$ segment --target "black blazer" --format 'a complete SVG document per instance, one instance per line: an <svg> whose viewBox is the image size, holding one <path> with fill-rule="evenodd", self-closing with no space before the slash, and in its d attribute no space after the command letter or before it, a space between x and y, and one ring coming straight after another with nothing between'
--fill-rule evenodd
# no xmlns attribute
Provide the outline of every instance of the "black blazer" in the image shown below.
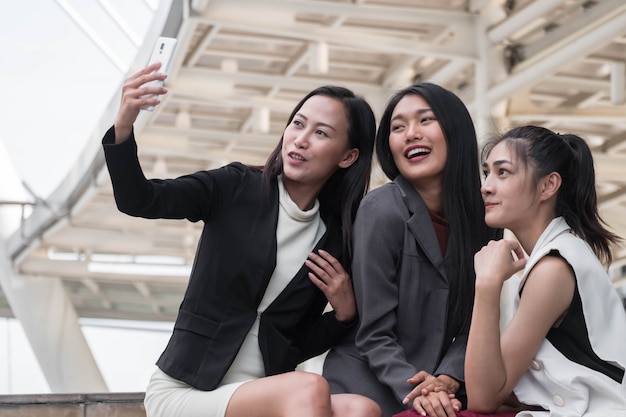
<svg viewBox="0 0 626 417"><path fill-rule="evenodd" d="M157 363L160 369L172 377L201 390L211 390L217 387L233 361L247 333L257 317L257 309L275 267L276 259L276 230L278 215L278 187L275 181L268 192L262 184L261 171L236 162L215 170L203 171L169 180L147 180L140 167L134 137L119 145L114 145L114 131L111 127L102 140L117 207L125 214L147 218L187 219L193 222L203 221L204 225L186 292L169 343ZM349 328L336 320L334 312L322 312L328 303L325 296L307 277L309 270L304 264L288 285L260 316L259 343L267 376L294 370L298 363L324 352L339 341ZM320 212L327 229L314 250L322 248L341 260L341 232L339 222Z"/></svg>

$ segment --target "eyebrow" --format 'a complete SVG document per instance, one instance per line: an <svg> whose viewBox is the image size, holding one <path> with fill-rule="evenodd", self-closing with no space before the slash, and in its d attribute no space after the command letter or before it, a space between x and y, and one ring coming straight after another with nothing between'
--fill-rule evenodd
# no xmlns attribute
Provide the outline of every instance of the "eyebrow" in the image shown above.
<svg viewBox="0 0 626 417"><path fill-rule="evenodd" d="M333 130L334 131L336 131L335 127L329 124L321 122L319 122L318 121L317 126L323 126ZM308 118L303 114L298 112L294 115L294 119L297 115L298 116L308 121Z"/></svg>
<svg viewBox="0 0 626 417"><path fill-rule="evenodd" d="M513 163L511 161L502 159L504 160L497 160L492 163L493 166L495 167L507 164L513 165ZM483 162L482 166L484 167L488 167L490 165L486 162Z"/></svg>
<svg viewBox="0 0 626 417"><path fill-rule="evenodd" d="M424 114L425 113L432 112L432 109L430 108L421 108L414 112L418 115ZM391 118L391 121L398 120L396 119L400 119L403 117L403 113L400 113L395 116Z"/></svg>

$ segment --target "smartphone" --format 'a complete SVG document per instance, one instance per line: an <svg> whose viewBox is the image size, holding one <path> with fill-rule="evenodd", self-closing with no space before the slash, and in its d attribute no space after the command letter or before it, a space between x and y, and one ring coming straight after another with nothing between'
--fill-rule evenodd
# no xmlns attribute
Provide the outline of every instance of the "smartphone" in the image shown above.
<svg viewBox="0 0 626 417"><path fill-rule="evenodd" d="M148 65L158 62L162 64L158 71L163 73L168 74L170 64L172 60L177 42L177 38L159 37L155 45L151 56L148 62ZM163 81L159 80L154 80L145 85L154 86L163 86ZM142 110L150 111L154 111L154 106L142 107ZM156 98L156 95L152 96Z"/></svg>

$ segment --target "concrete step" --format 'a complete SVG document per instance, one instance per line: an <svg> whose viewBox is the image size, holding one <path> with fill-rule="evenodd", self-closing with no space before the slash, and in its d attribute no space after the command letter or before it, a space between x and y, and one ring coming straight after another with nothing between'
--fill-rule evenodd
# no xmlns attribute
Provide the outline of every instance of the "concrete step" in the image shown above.
<svg viewBox="0 0 626 417"><path fill-rule="evenodd" d="M143 401L145 393L103 393L81 394L38 394L16 395L0 395L0 417L146 417Z"/></svg>

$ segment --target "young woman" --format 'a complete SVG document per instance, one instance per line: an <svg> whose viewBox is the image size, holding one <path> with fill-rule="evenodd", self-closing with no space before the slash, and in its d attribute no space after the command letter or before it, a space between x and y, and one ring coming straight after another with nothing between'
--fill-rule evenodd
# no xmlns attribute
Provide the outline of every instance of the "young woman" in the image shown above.
<svg viewBox="0 0 626 417"><path fill-rule="evenodd" d="M339 340L356 322L356 308L348 270L352 222L360 201L368 186L375 131L374 115L368 104L345 88L330 86L321 87L311 92L298 103L290 116L281 139L262 170L237 163L168 180L146 180L140 166L133 131L133 124L141 107L160 103L150 94L166 94L165 88L144 86L147 82L165 78L156 63L138 72L124 83L121 105L115 124L105 135L103 144L118 209L130 215L151 218L186 219L205 223L186 292L168 345L157 363L158 367L147 388L145 403L148 416L289 417L296 415L329 417L337 412L359 416L378 417L381 409L369 399L353 396L330 396L328 385L320 375L294 371L298 363L325 351ZM334 311L323 313L328 302Z"/></svg>
<svg viewBox="0 0 626 417"><path fill-rule="evenodd" d="M375 399L387 417L413 406L418 410L435 416L452 416L462 406L455 394L462 398L464 359L474 288L473 255L496 234L484 224L484 208L480 194L480 174L477 142L473 123L465 106L457 96L442 87L428 83L419 83L396 93L390 100L381 119L377 134L376 152L383 171L392 181L370 192L362 201L355 221L352 272L360 322L358 329L330 351L324 363L324 376L329 380L332 393L356 393ZM423 396L422 389L434 390Z"/></svg>
<svg viewBox="0 0 626 417"><path fill-rule="evenodd" d="M465 375L469 409L476 412L521 411L516 416L612 416L626 416L626 384L623 376L626 363L626 312L601 262L611 263L610 245L620 239L605 228L598 214L592 154L585 141L578 136L558 134L542 127L524 126L513 129L488 143L483 150L485 180L482 189L487 225L510 229L518 240L492 241L475 255L476 283L474 308L467 350ZM499 328L501 291L504 281L523 269L514 297L515 312L501 335Z"/></svg>

